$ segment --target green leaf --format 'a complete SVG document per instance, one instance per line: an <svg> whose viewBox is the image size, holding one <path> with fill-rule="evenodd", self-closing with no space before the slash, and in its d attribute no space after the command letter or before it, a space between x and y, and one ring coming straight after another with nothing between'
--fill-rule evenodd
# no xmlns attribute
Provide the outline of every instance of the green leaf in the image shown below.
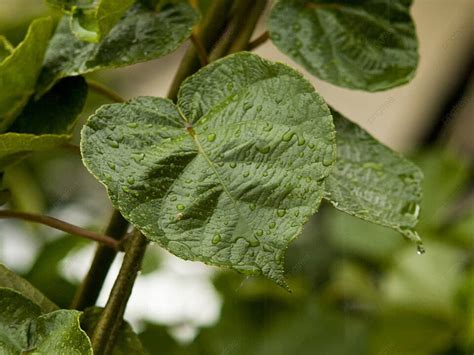
<svg viewBox="0 0 474 355"><path fill-rule="evenodd" d="M198 15L186 1L182 0L171 6L166 7L158 12L139 2L132 7L102 41L98 44L79 41L71 31L69 24L70 19L67 15L61 20L51 41L46 54L44 69L40 76L38 90L41 95L60 78L82 74L101 69L120 67L161 57L173 51L190 36L193 26L198 19Z"/></svg>
<svg viewBox="0 0 474 355"><path fill-rule="evenodd" d="M32 22L24 40L7 56L0 63L0 132L5 131L21 111L30 96L34 91L35 85L40 72L48 41L51 35L52 29L52 22L51 18L41 18ZM4 40L2 47L7 48L8 46Z"/></svg>
<svg viewBox="0 0 474 355"><path fill-rule="evenodd" d="M360 127L348 120L336 111L332 111L337 134L337 161L333 170L326 183L326 197L336 208L349 214L373 223L379 224L396 230L418 243L422 243L419 237L413 229L418 222L422 190L421 185L423 175L420 169L401 155L381 144Z"/></svg>
<svg viewBox="0 0 474 355"><path fill-rule="evenodd" d="M15 121L8 131L13 132L39 134L58 134L71 133L73 127L77 118L82 111L86 100L88 88L86 81L82 76L63 78L49 91L37 101L31 98L21 114Z"/></svg>
<svg viewBox="0 0 474 355"><path fill-rule="evenodd" d="M4 36L0 36L0 62L2 61L12 53L14 49L8 40Z"/></svg>
<svg viewBox="0 0 474 355"><path fill-rule="evenodd" d="M64 144L71 138L67 135L60 135L48 134L40 135L17 133L11 133L0 134L0 171L4 169L8 165L12 164L34 152L43 151L55 148Z"/></svg>
<svg viewBox="0 0 474 355"><path fill-rule="evenodd" d="M66 348L68 353L93 354L90 341L86 334L80 327L79 319L81 312L70 310L59 310L42 315L40 307L16 291L6 288L0 288L0 352L7 354L22 354L34 352L40 354L63 354Z"/></svg>
<svg viewBox="0 0 474 355"><path fill-rule="evenodd" d="M147 354L139 338L132 328L127 322L123 321L118 335L116 344L112 350L112 355L122 355L135 354L133 355ZM92 307L85 310L81 317L81 325L82 329L91 336L94 329L99 319L99 317L103 309L98 307Z"/></svg>
<svg viewBox="0 0 474 355"><path fill-rule="evenodd" d="M304 67L311 73L321 79L336 85L358 90L376 91L389 89L407 83L413 78L418 62L417 41L414 24L409 13L412 0L371 0L359 1L337 0L279 0L272 10L268 24L271 39L278 48Z"/></svg>
<svg viewBox="0 0 474 355"><path fill-rule="evenodd" d="M149 238L183 259L198 260L212 265L225 266L247 274L262 274L283 285L283 253L289 242L300 234L304 223L316 212L323 196L325 179L329 173L335 157L335 137L331 114L323 100L298 72L282 64L269 62L249 53L238 53L213 63L186 80L180 88L177 106L167 99L147 97L137 98L126 103L102 106L83 128L81 146L84 163L94 176L106 186L111 200L127 219Z"/></svg>
<svg viewBox="0 0 474 355"><path fill-rule="evenodd" d="M41 309L43 313L51 312L59 308L26 280L10 270L4 266L5 265L0 264L0 287L5 288L10 288L20 293L34 303L38 305Z"/></svg>
<svg viewBox="0 0 474 355"><path fill-rule="evenodd" d="M90 0L47 0L53 6L61 8L64 12L72 14L71 21L71 28L77 38L83 41L94 42L96 43L101 41L121 18L128 9L136 0L102 0L98 1Z"/></svg>

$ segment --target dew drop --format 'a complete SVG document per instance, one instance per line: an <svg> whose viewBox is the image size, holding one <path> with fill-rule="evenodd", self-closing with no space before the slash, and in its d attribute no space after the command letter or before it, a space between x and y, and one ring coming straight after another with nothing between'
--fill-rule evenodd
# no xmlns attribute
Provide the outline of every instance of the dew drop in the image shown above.
<svg viewBox="0 0 474 355"><path fill-rule="evenodd" d="M131 185L133 185L135 183L135 179L133 177L129 177L127 180L127 182Z"/></svg>
<svg viewBox="0 0 474 355"><path fill-rule="evenodd" d="M216 245L217 244L221 241L221 235L218 233L217 233L213 236L212 243L212 244Z"/></svg>
<svg viewBox="0 0 474 355"><path fill-rule="evenodd" d="M285 133L282 137L282 141L289 142L291 140L295 133L293 131L289 131Z"/></svg>
<svg viewBox="0 0 474 355"><path fill-rule="evenodd" d="M183 204L178 204L176 207L177 210L182 211L186 208L185 207Z"/></svg>
<svg viewBox="0 0 474 355"><path fill-rule="evenodd" d="M135 122L131 122L126 125L130 128L137 128L138 126L139 125Z"/></svg>
<svg viewBox="0 0 474 355"><path fill-rule="evenodd" d="M284 209L278 209L277 211L277 215L278 217L282 217L286 214L286 210Z"/></svg>
<svg viewBox="0 0 474 355"><path fill-rule="evenodd" d="M276 224L274 221L271 221L268 226L269 226L270 230L271 229L275 228Z"/></svg>
<svg viewBox="0 0 474 355"><path fill-rule="evenodd" d="M304 138L303 137L299 137L298 140L298 146L303 146L305 143L306 142Z"/></svg>
<svg viewBox="0 0 474 355"><path fill-rule="evenodd" d="M243 177L247 177L251 174L247 171L246 171L243 173Z"/></svg>
<svg viewBox="0 0 474 355"><path fill-rule="evenodd" d="M228 165L232 168L234 168L238 165L234 162L232 162Z"/></svg>
<svg viewBox="0 0 474 355"><path fill-rule="evenodd" d="M262 236L263 234L263 230L261 229L259 229L254 233L258 236Z"/></svg>
<svg viewBox="0 0 474 355"><path fill-rule="evenodd" d="M417 254L420 255L424 254L425 252L425 250L422 244L417 244Z"/></svg>
<svg viewBox="0 0 474 355"><path fill-rule="evenodd" d="M258 239L254 236L250 236L246 238L245 238L251 247L256 247L260 245L260 243Z"/></svg>
<svg viewBox="0 0 474 355"><path fill-rule="evenodd" d="M111 147L113 148L117 148L119 147L119 143L117 141L113 140L109 140L108 142Z"/></svg>
<svg viewBox="0 0 474 355"><path fill-rule="evenodd" d="M207 140L210 142L214 142L216 138L216 134L212 133L207 136Z"/></svg>
<svg viewBox="0 0 474 355"><path fill-rule="evenodd" d="M270 152L270 148L269 146L265 146L261 147L262 146L257 146L257 150L262 154L266 154Z"/></svg>

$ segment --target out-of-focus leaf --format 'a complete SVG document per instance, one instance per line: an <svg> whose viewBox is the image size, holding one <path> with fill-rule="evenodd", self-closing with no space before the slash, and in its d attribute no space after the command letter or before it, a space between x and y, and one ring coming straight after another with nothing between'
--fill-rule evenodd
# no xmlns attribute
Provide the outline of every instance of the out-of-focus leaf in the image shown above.
<svg viewBox="0 0 474 355"><path fill-rule="evenodd" d="M88 121L82 131L81 149L85 165L107 188L112 201L125 217L148 237L183 259L198 260L209 264L229 267L246 274L263 274L283 286L283 253L289 243L300 234L304 223L315 213L324 194L323 185L335 158L334 133L331 115L324 101L298 72L282 64L272 63L250 53L239 53L214 62L183 82L179 93L177 106L168 100L148 97L137 98L126 103L102 106Z"/></svg>
<svg viewBox="0 0 474 355"><path fill-rule="evenodd" d="M72 14L70 27L78 39L90 42L100 42L116 24L127 10L136 0L101 0L97 1L91 0L48 0L48 3L63 10L64 12Z"/></svg>
<svg viewBox="0 0 474 355"><path fill-rule="evenodd" d="M418 221L422 191L421 184L423 175L420 169L401 155L381 144L361 128L333 110L334 123L336 127L337 145L337 162L326 183L326 197L337 209L367 221L391 228L398 231L408 238L421 243L420 236L413 230Z"/></svg>
<svg viewBox="0 0 474 355"><path fill-rule="evenodd" d="M61 262L71 251L85 245L87 242L80 238L69 236L65 236L52 241L45 244L38 254L38 256L30 270L25 277L30 282L49 298L61 307L68 307L73 297L76 290L76 286L67 281L61 276L60 269L62 267Z"/></svg>
<svg viewBox="0 0 474 355"><path fill-rule="evenodd" d="M25 38L8 56L4 57L0 64L0 132L5 131L19 114L28 101L29 97L33 94L37 79L40 73L48 41L51 35L53 25L51 18L43 18L32 21ZM3 47L6 48L6 42L3 41Z"/></svg>
<svg viewBox="0 0 474 355"><path fill-rule="evenodd" d="M340 256L347 257L359 257L371 262L378 264L386 264L390 262L394 253L403 242L402 238L397 238L397 232L381 226L367 222L363 220L335 210L327 211L328 214L325 219L328 241L332 248L336 250Z"/></svg>
<svg viewBox="0 0 474 355"><path fill-rule="evenodd" d="M6 133L0 134L0 170L3 170L7 166L16 162L24 158L34 152L44 151L56 148L64 144L69 141L70 136L66 135L45 134L40 135L17 133L10 132Z"/></svg>
<svg viewBox="0 0 474 355"><path fill-rule="evenodd" d="M6 288L0 288L0 352L7 354L23 354L27 353L50 354L63 354L66 350L68 353L87 354L93 355L90 341L86 334L80 327L79 319L81 312L70 310L58 310L46 314L42 314L40 307L16 291Z"/></svg>
<svg viewBox="0 0 474 355"><path fill-rule="evenodd" d="M417 159L417 163L423 171L425 177L423 183L423 198L421 206L421 213L422 225L432 229L437 227L446 222L446 213L452 205L455 200L463 191L465 185L467 184L469 176L469 169L467 163L454 155L454 153L445 149L433 149L420 154Z"/></svg>
<svg viewBox="0 0 474 355"><path fill-rule="evenodd" d="M120 330L118 334L117 341L112 351L112 355L126 355L135 354L133 355L147 354L137 335L132 328L127 322L123 321ZM91 336L103 309L98 307L92 307L86 309L81 316L80 320L82 329ZM161 347L159 351L162 351Z"/></svg>
<svg viewBox="0 0 474 355"><path fill-rule="evenodd" d="M412 0L372 0L358 1L336 0L279 0L272 10L268 25L271 39L277 47L317 77L339 86L368 91L386 90L409 82L413 78L418 62L417 41L414 24L409 13Z"/></svg>
<svg viewBox="0 0 474 355"><path fill-rule="evenodd" d="M461 284L462 278L462 269L465 258L465 254L458 249L445 243L440 243L431 241L427 245L429 252L420 256L411 248L403 249L394 256L396 262L390 270L381 281L381 295L385 308L407 310L428 315L435 318L445 319L455 322L460 315L457 310L455 297Z"/></svg>
<svg viewBox="0 0 474 355"><path fill-rule="evenodd" d="M72 129L77 118L82 111L86 100L88 88L87 84L82 76L63 78L49 91L37 101L31 98L23 111L10 128L9 131L13 132L39 134L58 134L71 133Z"/></svg>
<svg viewBox="0 0 474 355"><path fill-rule="evenodd" d="M40 95L44 94L55 82L64 77L78 75L101 69L120 67L161 57L173 51L190 36L192 29L198 18L197 14L185 0L180 0L158 12L146 6L139 1L132 7L100 43L91 43L79 41L70 30L69 19L66 15L60 22L47 50L44 67L39 80L38 90Z"/></svg>
<svg viewBox="0 0 474 355"><path fill-rule="evenodd" d="M0 264L0 287L5 288L9 288L14 290L20 293L34 303L40 307L42 313L48 313L58 309L56 305L48 299L38 290L33 286L26 280L10 270L4 266L5 265Z"/></svg>

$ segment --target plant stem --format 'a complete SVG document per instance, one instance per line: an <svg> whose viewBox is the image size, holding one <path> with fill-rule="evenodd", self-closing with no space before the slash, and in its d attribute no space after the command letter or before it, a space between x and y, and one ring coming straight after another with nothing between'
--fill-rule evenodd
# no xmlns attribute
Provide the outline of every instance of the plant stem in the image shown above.
<svg viewBox="0 0 474 355"><path fill-rule="evenodd" d="M121 247L119 242L109 236L90 231L68 223L52 217L43 215L9 210L0 210L0 218L14 218L41 224L75 235L79 236L99 242L108 247L117 250Z"/></svg>
<svg viewBox="0 0 474 355"><path fill-rule="evenodd" d="M87 274L78 290L77 290L70 308L81 310L93 306L96 302L108 273L117 253L116 251L101 245L98 245L91 265ZM118 210L114 210L111 218L105 233L115 239L120 240L126 233L128 226L128 222L126 221Z"/></svg>
<svg viewBox="0 0 474 355"><path fill-rule="evenodd" d="M211 62L224 56L227 54L234 41L238 35L241 29L245 26L247 19L250 15L254 0L238 0L235 7L233 16L229 22L224 32L217 42L215 46L209 55L209 59Z"/></svg>
<svg viewBox="0 0 474 355"><path fill-rule="evenodd" d="M264 43L269 39L269 35L268 31L266 31L263 33L258 37L249 43L247 50L252 50L258 47Z"/></svg>
<svg viewBox="0 0 474 355"><path fill-rule="evenodd" d="M126 100L113 90L105 85L96 81L88 79L87 83L90 89L105 97L106 97L111 101L119 103L125 102Z"/></svg>
<svg viewBox="0 0 474 355"><path fill-rule="evenodd" d="M227 52L229 54L249 49L248 48L250 39L254 31L258 21L266 6L268 0L254 0L251 5L250 12L246 14L244 23L241 29L239 30L237 35Z"/></svg>
<svg viewBox="0 0 474 355"><path fill-rule="evenodd" d="M200 62L201 66L203 66L207 65L209 61L208 59L207 52L200 40L194 32L191 36L191 40L197 52Z"/></svg>
<svg viewBox="0 0 474 355"><path fill-rule="evenodd" d="M148 241L139 231L136 231L131 240L130 245L125 255L120 271L112 289L109 298L96 326L92 338L94 354L99 355L111 353L113 347L122 323L126 305L131 294L134 283L139 272Z"/></svg>
<svg viewBox="0 0 474 355"><path fill-rule="evenodd" d="M232 1L228 0L214 0L211 4L203 20L195 30L195 35L199 40L206 52L208 54L221 34L227 21L232 6L231 5ZM201 66L197 51L195 46L190 46L184 56L169 90L168 94L168 98L174 101L176 101L179 88L184 79L196 72Z"/></svg>

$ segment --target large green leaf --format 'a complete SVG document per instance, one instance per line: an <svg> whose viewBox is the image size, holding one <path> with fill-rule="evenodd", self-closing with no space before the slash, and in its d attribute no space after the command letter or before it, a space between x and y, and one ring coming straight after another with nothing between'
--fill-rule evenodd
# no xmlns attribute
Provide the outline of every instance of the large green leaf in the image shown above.
<svg viewBox="0 0 474 355"><path fill-rule="evenodd" d="M333 170L326 182L326 198L338 209L362 219L395 229L416 242L421 243L419 236L413 229L418 221L422 191L421 184L423 175L420 169L401 155L381 144L361 128L348 120L336 111L332 111L337 134L337 161Z"/></svg>
<svg viewBox="0 0 474 355"><path fill-rule="evenodd" d="M16 291L6 288L0 288L0 353L5 354L23 354L27 353L50 354L62 354L66 352L74 354L92 354L91 343L85 332L81 329L79 320L81 312L70 310L59 310L46 314L42 314L40 307Z"/></svg>
<svg viewBox="0 0 474 355"><path fill-rule="evenodd" d="M52 31L52 20L49 18L41 18L32 22L24 39L8 56L4 57L0 64L0 132L4 132L21 111L30 96L34 91L37 79L40 72L47 45ZM7 42L3 41L3 47L8 48Z"/></svg>
<svg viewBox="0 0 474 355"><path fill-rule="evenodd" d="M132 328L127 322L123 321L114 347L112 351L112 355L122 355L135 354L133 355L147 354L139 338ZM103 309L98 307L92 307L85 310L81 317L81 326L84 331L91 336Z"/></svg>
<svg viewBox="0 0 474 355"><path fill-rule="evenodd" d="M324 180L330 172L335 156L335 137L331 114L323 100L299 73L284 65L270 62L249 53L239 53L215 62L186 80L180 88L177 106L165 99L148 97L137 98L126 103L102 106L83 128L81 146L84 164L107 188L111 200L124 216L148 237L181 258L202 261L209 264L229 267L247 274L263 274L283 285L283 253L289 242L300 234L304 223L318 208L324 192Z"/></svg>
<svg viewBox="0 0 474 355"><path fill-rule="evenodd" d="M54 87L38 100L31 98L23 111L10 128L9 131L13 132L39 134L59 134L70 133L78 116L81 113L85 103L88 89L86 81L81 76L65 78L59 81Z"/></svg>
<svg viewBox="0 0 474 355"><path fill-rule="evenodd" d="M0 264L0 287L13 289L20 293L31 301L39 306L44 313L51 312L58 309L58 307L33 286L29 282L7 268L4 265Z"/></svg>
<svg viewBox="0 0 474 355"><path fill-rule="evenodd" d="M121 18L128 8L133 4L135 0L101 0L97 1L91 0L47 0L52 5L58 7L67 13L72 14L70 27L78 39L90 42L97 42L101 41Z"/></svg>
<svg viewBox="0 0 474 355"><path fill-rule="evenodd" d="M41 95L58 80L63 77L82 74L100 69L119 67L158 58L171 52L190 36L193 27L199 16L186 1L180 0L171 5L164 7L158 12L139 2L132 7L100 43L90 43L81 41L74 36L70 29L68 16L64 17L59 24L47 50L44 67L39 80L39 90Z"/></svg>
<svg viewBox="0 0 474 355"><path fill-rule="evenodd" d="M408 13L412 0L366 0L362 1L346 0L279 0L272 10L268 25L271 39L277 47L316 76L333 84L354 89L373 91L385 90L409 82L413 77L418 63L417 42L414 23Z"/></svg>
<svg viewBox="0 0 474 355"><path fill-rule="evenodd" d="M27 156L33 152L42 151L52 149L60 146L67 142L71 137L68 135L62 135L48 134L40 135L17 133L10 132L8 133L0 134L0 172L7 166Z"/></svg>

